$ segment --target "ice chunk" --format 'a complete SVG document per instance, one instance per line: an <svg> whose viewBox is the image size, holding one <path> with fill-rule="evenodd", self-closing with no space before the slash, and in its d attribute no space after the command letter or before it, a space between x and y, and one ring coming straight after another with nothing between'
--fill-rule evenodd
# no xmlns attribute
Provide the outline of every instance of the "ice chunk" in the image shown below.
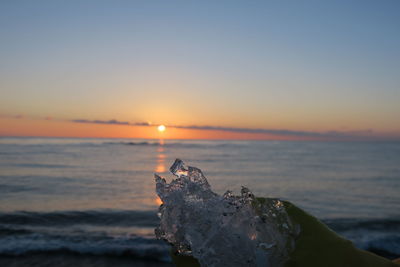
<svg viewBox="0 0 400 267"><path fill-rule="evenodd" d="M160 220L160 225L155 231L157 238L165 240L171 244L179 254L194 256L202 266L283 266L289 254L294 248L294 239L298 232L298 227L291 222L281 201L277 199L271 199L257 200L248 188L242 187L240 196L236 196L229 190L222 196L213 192L207 180L199 168L187 166L178 158L169 170L177 177L169 183L161 177L156 174L156 191L163 203L159 208Z"/></svg>

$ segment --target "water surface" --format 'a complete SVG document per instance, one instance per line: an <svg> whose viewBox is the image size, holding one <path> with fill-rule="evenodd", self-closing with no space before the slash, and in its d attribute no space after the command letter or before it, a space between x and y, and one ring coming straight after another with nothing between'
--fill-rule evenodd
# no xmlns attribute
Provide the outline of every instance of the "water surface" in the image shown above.
<svg viewBox="0 0 400 267"><path fill-rule="evenodd" d="M138 258L152 258L168 261L167 246L154 239L153 229L157 223L156 211L159 202L154 191L153 172L172 178L166 171L176 158L181 158L188 164L202 169L214 190L221 194L230 189L238 193L242 185L251 189L256 196L277 197L291 201L323 220L340 233L355 242L357 246L375 251L382 250L384 255L392 257L400 253L400 143L390 142L315 142L273 141L225 141L105 139L33 138L0 138L0 255L11 255L36 251L56 251L63 249L96 255L129 253Z"/></svg>

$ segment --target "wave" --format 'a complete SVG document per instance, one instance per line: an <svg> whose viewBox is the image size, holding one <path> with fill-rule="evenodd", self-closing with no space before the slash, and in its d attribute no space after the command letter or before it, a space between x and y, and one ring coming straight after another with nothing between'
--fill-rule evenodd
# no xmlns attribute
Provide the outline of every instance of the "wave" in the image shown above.
<svg viewBox="0 0 400 267"><path fill-rule="evenodd" d="M167 262L170 262L169 253L169 247L165 242L155 239L129 236L125 237L114 237L101 235L95 236L70 236L50 235L33 233L11 236L0 238L0 256L17 256L41 252L72 252L81 254L115 256L129 256L144 259L149 259Z"/></svg>
<svg viewBox="0 0 400 267"><path fill-rule="evenodd" d="M115 256L126 256L163 261L169 261L169 245L162 241L151 238L142 237L128 233L115 235L100 231L86 231L82 230L78 231L38 231L34 229L28 230L24 229L0 227L0 255L6 255L15 256L41 252L49 253L58 252L69 252L92 255ZM354 235L343 235L350 240L359 248L370 251L384 257L391 259L400 257L400 233L379 233L359 231L359 229L352 229Z"/></svg>
<svg viewBox="0 0 400 267"><path fill-rule="evenodd" d="M105 142L102 144L107 145L117 145L138 146L153 146L174 147L181 147L192 148L211 147L220 147L237 146L241 144L234 142L221 143L218 141L194 142L168 142L161 143L158 141L145 141L143 142Z"/></svg>
<svg viewBox="0 0 400 267"><path fill-rule="evenodd" d="M111 210L88 210L84 211L29 212L25 211L4 213L0 213L0 255L17 255L35 252L48 252L67 251L77 253L101 255L126 255L163 260L168 258L168 246L163 242L154 239L152 234L144 234L140 231L133 230L129 227L144 229L148 229L147 233L160 223L155 211ZM387 219L335 219L323 220L332 230L350 240L359 248L368 250L382 256L392 259L400 256L400 218L389 218ZM116 232L112 229L120 229Z"/></svg>
<svg viewBox="0 0 400 267"><path fill-rule="evenodd" d="M14 193L21 192L30 191L34 189L33 187L26 186L16 185L0 184L0 193L4 193L2 194L9 193ZM0 180L2 177L3 176L0 176Z"/></svg>
<svg viewBox="0 0 400 267"><path fill-rule="evenodd" d="M155 211L107 210L88 210L85 211L29 212L25 211L0 213L0 256L13 256L30 255L38 253L52 254L73 253L84 255L109 256L127 256L133 258L169 262L169 247L165 242L155 239L152 231L159 221Z"/></svg>
<svg viewBox="0 0 400 267"><path fill-rule="evenodd" d="M54 153L58 153L48 149L50 147L61 147L68 146L77 147L75 146L84 147L96 147L106 145L117 145L140 146L160 146L160 145L168 147L189 147L193 148L202 147L227 147L234 146L249 145L252 141L215 140L163 140L162 143L156 139L143 140L139 139L113 139L91 138L0 138L0 145L6 148L16 146L27 146L42 150L45 149L45 152ZM14 151L2 151L0 154L10 155ZM33 153L37 153L37 151L33 151Z"/></svg>
<svg viewBox="0 0 400 267"><path fill-rule="evenodd" d="M380 219L327 219L322 221L335 231L339 231L341 232L354 229L375 230L387 230L385 231L391 230L400 232L400 218L384 218Z"/></svg>
<svg viewBox="0 0 400 267"><path fill-rule="evenodd" d="M0 212L0 225L18 225L41 226L64 226L84 224L89 225L121 226L153 227L157 226L158 218L155 211L143 211L121 210L88 210L86 211L66 211L44 212L32 212L24 211L5 213Z"/></svg>
<svg viewBox="0 0 400 267"><path fill-rule="evenodd" d="M148 141L142 142L126 142L120 141L122 142L105 142L101 144L108 145L124 145L141 146L152 146L159 145L159 143L157 142L146 142Z"/></svg>
<svg viewBox="0 0 400 267"><path fill-rule="evenodd" d="M400 218L389 218L387 219L336 219L324 220L325 223L333 230L344 237L352 241L356 247L373 252L384 257L392 259L400 257Z"/></svg>
<svg viewBox="0 0 400 267"><path fill-rule="evenodd" d="M44 169L42 168L51 169L70 168L74 168L75 166L68 165L62 164L49 164L31 163L18 163L12 164L8 163L4 165L8 167L31 168L39 168Z"/></svg>

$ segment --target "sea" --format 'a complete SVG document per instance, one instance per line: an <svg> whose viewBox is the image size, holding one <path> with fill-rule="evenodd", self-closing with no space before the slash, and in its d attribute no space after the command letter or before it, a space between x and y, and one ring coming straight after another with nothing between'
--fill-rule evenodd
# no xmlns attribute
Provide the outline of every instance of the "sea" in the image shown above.
<svg viewBox="0 0 400 267"><path fill-rule="evenodd" d="M154 229L158 224L157 210L160 202L155 192L154 172L169 180L173 178L168 169L177 157L188 165L200 168L206 176L214 191L221 194L229 189L238 194L242 186L248 187L256 196L279 198L290 201L320 219L336 232L353 242L356 246L390 259L400 257L400 142L342 142L294 141L155 140L122 139L0 137L0 266L170 266L169 245L155 238Z"/></svg>

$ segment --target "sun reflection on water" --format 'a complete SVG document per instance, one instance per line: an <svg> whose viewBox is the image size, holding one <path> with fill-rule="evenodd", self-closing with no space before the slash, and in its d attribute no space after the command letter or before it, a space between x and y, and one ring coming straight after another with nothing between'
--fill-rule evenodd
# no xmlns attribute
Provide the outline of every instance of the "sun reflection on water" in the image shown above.
<svg viewBox="0 0 400 267"><path fill-rule="evenodd" d="M157 148L156 164L155 171L157 173L162 173L166 172L166 168L165 161L166 157L165 152L164 141L165 140L161 139L159 140L159 144Z"/></svg>
<svg viewBox="0 0 400 267"><path fill-rule="evenodd" d="M157 205L158 206L159 206L164 203L162 201L158 196L154 199L154 201Z"/></svg>

